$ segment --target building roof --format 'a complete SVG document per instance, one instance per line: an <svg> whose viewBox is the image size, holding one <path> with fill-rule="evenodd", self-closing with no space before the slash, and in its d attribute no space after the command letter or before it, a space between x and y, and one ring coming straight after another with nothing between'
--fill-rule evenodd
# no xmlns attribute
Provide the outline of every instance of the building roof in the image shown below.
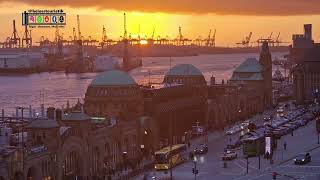
<svg viewBox="0 0 320 180"><path fill-rule="evenodd" d="M34 120L30 122L26 127L27 128L42 129L57 128L59 127L59 123L58 125L57 121L53 120Z"/></svg>
<svg viewBox="0 0 320 180"><path fill-rule="evenodd" d="M93 81L91 82L90 86L126 86L137 85L137 84L133 78L127 73L122 71L116 70L109 70L111 71L106 71L97 75Z"/></svg>
<svg viewBox="0 0 320 180"><path fill-rule="evenodd" d="M68 114L63 117L63 120L66 121L86 121L91 119L91 117L84 113L80 112L72 112Z"/></svg>
<svg viewBox="0 0 320 180"><path fill-rule="evenodd" d="M263 77L261 73L254 73L244 76L241 75L241 73L233 73L232 77L229 79L232 81L256 81L263 80Z"/></svg>
<svg viewBox="0 0 320 180"><path fill-rule="evenodd" d="M203 75L199 69L194 66L190 64L180 64L176 65L169 70L166 74L166 76L203 76Z"/></svg>
<svg viewBox="0 0 320 180"><path fill-rule="evenodd" d="M262 67L258 60L255 58L248 58L235 69L234 72L251 72L253 73L258 72L262 72Z"/></svg>

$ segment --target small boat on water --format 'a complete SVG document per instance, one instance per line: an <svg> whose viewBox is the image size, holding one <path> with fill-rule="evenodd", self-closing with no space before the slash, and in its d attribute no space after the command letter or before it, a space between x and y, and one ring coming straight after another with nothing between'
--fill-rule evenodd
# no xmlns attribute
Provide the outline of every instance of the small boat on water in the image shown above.
<svg viewBox="0 0 320 180"><path fill-rule="evenodd" d="M279 69L277 69L273 75L272 79L275 81L284 81L285 79L285 78Z"/></svg>

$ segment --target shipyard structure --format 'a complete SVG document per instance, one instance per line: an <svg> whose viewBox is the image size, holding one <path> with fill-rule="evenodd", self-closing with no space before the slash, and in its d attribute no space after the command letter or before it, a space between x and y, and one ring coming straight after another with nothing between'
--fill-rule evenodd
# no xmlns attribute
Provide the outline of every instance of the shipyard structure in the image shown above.
<svg viewBox="0 0 320 180"><path fill-rule="evenodd" d="M83 103L78 103L75 107L63 109L48 108L47 117L27 121L20 117L13 119L2 116L2 122L6 127L7 137L18 132L22 133L22 139L14 142L6 139L1 146L0 179L55 179L59 180L71 178L84 179L97 179L107 177L116 177L117 172L127 169L135 169L143 159L148 159L154 151L171 143L182 143L187 141L191 127L198 124L208 130L220 130L227 125L246 119L272 106L272 77L271 70L272 63L268 43L263 43L259 59L249 58L236 68L231 78L218 84L213 76L208 84L201 71L191 64L179 64L171 68L166 74L162 84L139 85L127 72L116 70L106 71L96 76L87 89ZM9 123L14 121L18 122L14 126Z"/></svg>

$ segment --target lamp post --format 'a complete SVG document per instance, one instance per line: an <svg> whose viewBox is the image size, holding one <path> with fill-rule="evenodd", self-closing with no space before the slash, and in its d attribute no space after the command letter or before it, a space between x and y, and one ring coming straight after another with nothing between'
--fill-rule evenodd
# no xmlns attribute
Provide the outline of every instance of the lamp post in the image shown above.
<svg viewBox="0 0 320 180"><path fill-rule="evenodd" d="M21 131L22 135L21 133L22 141L21 145L22 147L22 163L23 179L25 179L25 175L24 171L25 167L25 151L24 138L24 134L23 130L24 132L23 123L24 119L23 114L25 108L23 107L17 107L20 111L21 109L21 128L20 126Z"/></svg>
<svg viewBox="0 0 320 180"><path fill-rule="evenodd" d="M173 139L173 126L174 114L170 115L172 116L170 119L170 152L172 151ZM169 161L170 175L170 180L174 179L173 178L172 165L172 159L169 154L169 159L170 163Z"/></svg>
<svg viewBox="0 0 320 180"><path fill-rule="evenodd" d="M260 141L259 140L258 147L258 168L260 171L261 165L261 161L260 154L261 154L260 147L261 149L260 145Z"/></svg>
<svg viewBox="0 0 320 180"><path fill-rule="evenodd" d="M197 167L197 159L195 158L193 159L194 165L194 169L193 167L192 172L194 175L194 179L197 180L197 176L198 172Z"/></svg>
<svg viewBox="0 0 320 180"><path fill-rule="evenodd" d="M248 174L249 170L249 158L247 154L246 159L246 174Z"/></svg>

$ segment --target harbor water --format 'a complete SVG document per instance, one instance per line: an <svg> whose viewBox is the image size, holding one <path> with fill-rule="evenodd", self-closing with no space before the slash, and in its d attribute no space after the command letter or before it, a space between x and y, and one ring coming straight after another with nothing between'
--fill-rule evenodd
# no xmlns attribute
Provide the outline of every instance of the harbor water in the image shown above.
<svg viewBox="0 0 320 180"><path fill-rule="evenodd" d="M70 104L75 104L78 100L83 101L87 87L95 77L97 73L73 74L66 74L63 72L57 72L53 73L43 73L27 75L0 76L0 109L4 109L9 117L14 113L17 106L29 107L29 105L38 110L40 109L40 105L43 104L47 107L52 106L59 107L66 106L67 101L69 100ZM165 74L174 65L183 63L192 64L201 70L207 81L209 81L212 74L216 79L216 83L221 83L222 78L226 80L230 78L234 69L247 58L252 57L258 58L259 54L253 53L255 54L228 54L204 55L185 57L175 57L170 59L169 57L149 57L143 58L143 66L129 72L139 84L146 84L150 81L152 83L161 83ZM282 57L287 53L272 53L273 57Z"/></svg>

